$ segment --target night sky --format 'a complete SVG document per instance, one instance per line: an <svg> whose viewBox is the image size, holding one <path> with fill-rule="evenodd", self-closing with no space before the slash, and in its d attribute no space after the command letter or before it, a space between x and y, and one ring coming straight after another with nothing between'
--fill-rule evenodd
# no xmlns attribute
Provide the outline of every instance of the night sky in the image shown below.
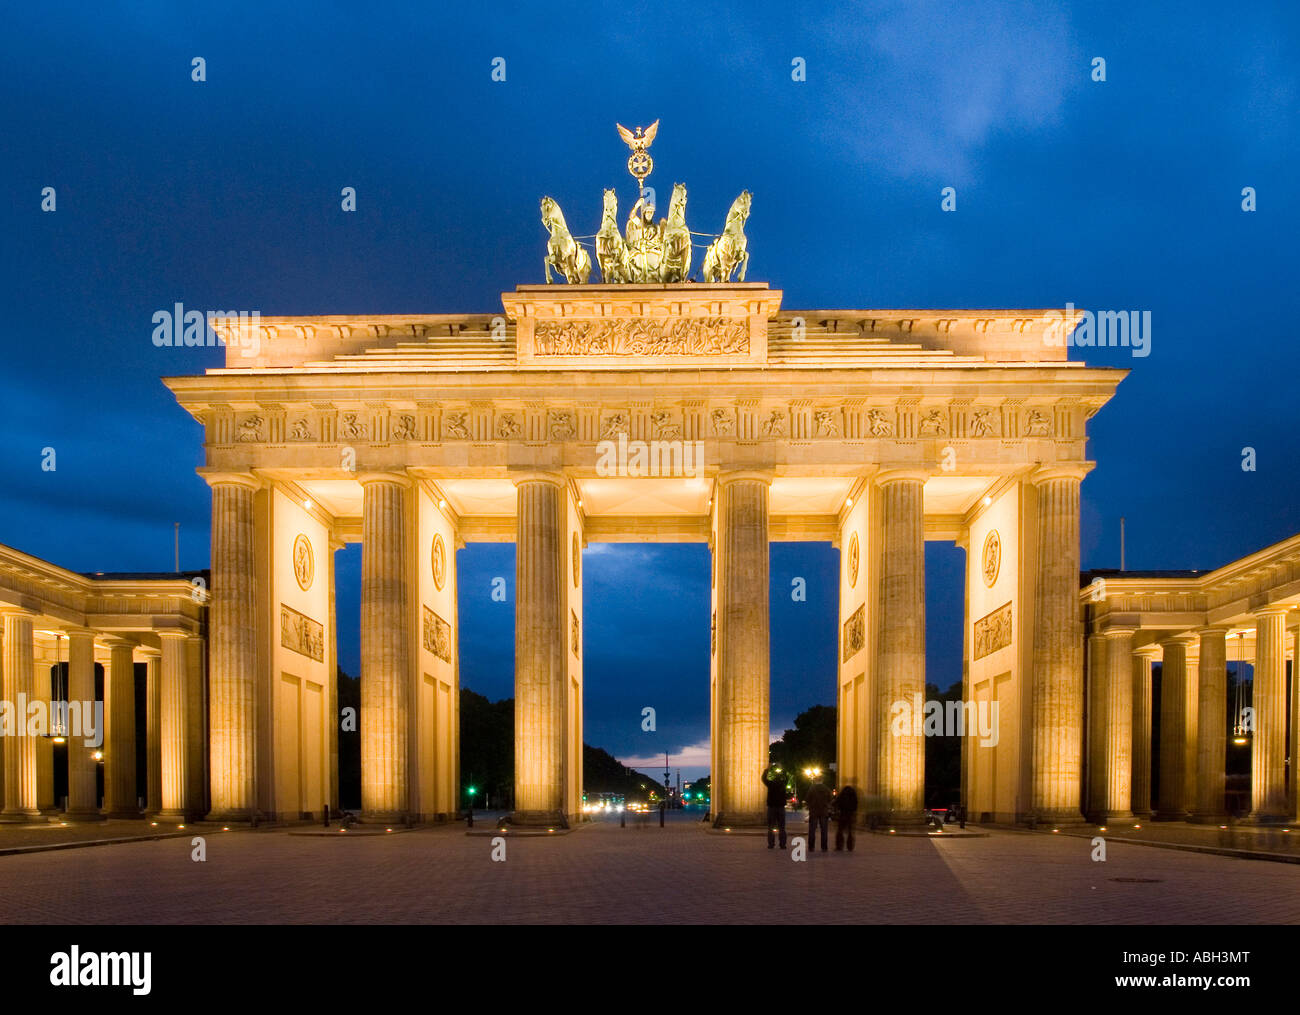
<svg viewBox="0 0 1300 1015"><path fill-rule="evenodd" d="M539 197L556 196L576 233L595 232L603 187L632 188L615 125L660 121L653 184L687 183L691 228L716 231L739 190L753 191L750 278L785 290L785 308L1058 307L1151 311L1152 355L1090 349L1086 361L1133 371L1090 427L1096 469L1083 485L1083 567L1118 566L1120 516L1126 516L1129 568L1214 567L1300 530L1297 129L1300 16L1294 4L695 4L291 5L260 3L134 3L112 10L52 2L9 10L0 43L0 187L6 195L0 253L6 297L0 401L0 541L78 571L171 570L173 522L181 522L181 567L208 566L210 493L198 476L202 433L158 380L220 364L221 350L154 348L151 315L162 308L256 309L265 315L498 312L500 291L543 280ZM591 545L586 552L586 740L634 762L669 750L691 776L708 740L708 556L706 546ZM772 552L772 725L778 733L803 707L834 702L836 551L826 544L774 544ZM494 698L512 694L513 604L490 601L491 577L514 578L513 545L472 545L461 551L461 684ZM929 680L945 687L960 677L962 552L928 546ZM341 663L358 671L359 546L338 555ZM640 732L643 706L658 708L658 733ZM808 602L790 602L794 576L807 578ZM940 211L942 188L956 188L957 211ZM340 190L355 187L357 211L342 212ZM1242 211L1242 188L1255 188L1257 211ZM191 81L192 58L206 60L206 81ZM55 187L56 211L41 211L44 187ZM1092 81L1094 57L1106 59L1106 81ZM1256 449L1257 471L1242 471L1245 447ZM506 81L491 80L495 57L505 58ZM806 81L791 80L795 57L806 61ZM55 448L57 469L43 471L44 448Z"/></svg>

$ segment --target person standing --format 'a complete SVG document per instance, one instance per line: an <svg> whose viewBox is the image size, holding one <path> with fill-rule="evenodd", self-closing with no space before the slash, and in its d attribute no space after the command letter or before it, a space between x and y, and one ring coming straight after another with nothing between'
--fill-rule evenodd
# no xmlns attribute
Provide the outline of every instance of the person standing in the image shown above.
<svg viewBox="0 0 1300 1015"><path fill-rule="evenodd" d="M820 830L822 852L827 852L828 820L832 799L831 791L818 775L809 789L805 800L808 813L808 825L809 833L808 848L810 852L815 850L818 830Z"/></svg>
<svg viewBox="0 0 1300 1015"><path fill-rule="evenodd" d="M780 849L786 849L785 807L787 782L786 775L780 766L773 764L763 773L761 780L767 788L767 831L768 849L775 848L775 833L779 831Z"/></svg>
<svg viewBox="0 0 1300 1015"><path fill-rule="evenodd" d="M852 785L845 785L840 790L834 801L834 807L836 814L836 851L842 850L846 836L849 851L853 851L855 842L854 835L854 830L858 800L856 791Z"/></svg>

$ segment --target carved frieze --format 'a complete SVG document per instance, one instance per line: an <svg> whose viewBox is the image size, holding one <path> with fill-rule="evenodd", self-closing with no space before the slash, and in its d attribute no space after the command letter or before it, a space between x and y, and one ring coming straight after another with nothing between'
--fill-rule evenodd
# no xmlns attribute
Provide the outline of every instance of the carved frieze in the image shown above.
<svg viewBox="0 0 1300 1015"><path fill-rule="evenodd" d="M322 624L281 603L281 646L319 662L323 662L324 654L324 629Z"/></svg>
<svg viewBox="0 0 1300 1015"><path fill-rule="evenodd" d="M1011 644L1012 638L1012 603L1009 602L974 622L973 657L976 661Z"/></svg>
<svg viewBox="0 0 1300 1015"><path fill-rule="evenodd" d="M842 661L846 662L864 647L865 641L864 606L859 606L857 610L844 622L842 640Z"/></svg>
<svg viewBox="0 0 1300 1015"><path fill-rule="evenodd" d="M447 413L444 422L443 431L444 437L454 439L468 439L470 435L470 429L467 421L468 413L463 411Z"/></svg>
<svg viewBox="0 0 1300 1015"><path fill-rule="evenodd" d="M390 436L394 440L408 441L416 439L416 417L409 414L403 414L397 417L397 422L393 425Z"/></svg>
<svg viewBox="0 0 1300 1015"><path fill-rule="evenodd" d="M438 658L446 662L451 662L451 628L447 622L427 606L423 606L423 623L422 638L424 648Z"/></svg>
<svg viewBox="0 0 1300 1015"><path fill-rule="evenodd" d="M727 355L748 353L749 347L749 326L746 320L725 318L616 318L603 320L539 320L535 327L535 351L537 355L562 356L622 356Z"/></svg>

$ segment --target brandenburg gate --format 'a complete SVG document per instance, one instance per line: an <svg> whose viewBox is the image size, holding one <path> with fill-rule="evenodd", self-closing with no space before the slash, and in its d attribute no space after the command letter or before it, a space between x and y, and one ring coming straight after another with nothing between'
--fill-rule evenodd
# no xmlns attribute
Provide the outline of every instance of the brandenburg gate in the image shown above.
<svg viewBox="0 0 1300 1015"><path fill-rule="evenodd" d="M203 474L213 493L209 651L211 800L214 818L305 817L338 800L334 549L361 541L361 724L363 821L430 820L458 811L458 599L455 549L471 541L515 541L515 822L557 824L581 814L583 697L581 548L591 541L707 541L711 551L712 816L721 824L763 823L769 736L769 543L773 540L829 541L841 549L838 667L839 780L881 797L894 822L922 817L925 743L920 729L890 729L893 706L925 697L924 541L951 540L967 548L965 685L967 702L998 703L997 746L966 747L968 808L999 820L1079 818L1084 692L1079 589L1079 488L1087 471L1086 422L1111 397L1124 372L1067 361L1061 312L1037 310L784 310L781 291L746 280L748 191L737 197L692 282L685 186L674 186L666 218L655 223L648 148L658 126L623 134L640 193L623 234L611 190L589 255L551 197L542 201L548 285L520 285L490 314L289 317L213 323L226 345L225 367L165 381L205 431Z"/></svg>
<svg viewBox="0 0 1300 1015"><path fill-rule="evenodd" d="M711 687L714 815L731 823L761 819L769 734L769 541L826 540L840 547L839 779L880 795L901 820L923 810L923 736L890 733L890 705L925 693L924 541L949 539L968 549L965 681L969 700L999 702L1000 738L968 765L969 808L1009 819L1079 815L1084 692L1079 593L1079 486L1091 465L1085 457L1086 422L1112 395L1123 371L1087 368L1044 340L1049 311L782 310L782 293L758 282L525 286L504 295L501 314L262 318L255 344L228 343L226 367L165 381L205 430L203 475L213 490L210 686L211 806L220 818L315 813L331 799L337 732L333 551L348 542L363 542L361 743L364 816L381 821L451 815L458 809L457 547L473 541L516 541L516 821L556 822L581 813L583 546L591 541L707 541L712 551ZM609 450L621 441L670 468L608 468Z"/></svg>

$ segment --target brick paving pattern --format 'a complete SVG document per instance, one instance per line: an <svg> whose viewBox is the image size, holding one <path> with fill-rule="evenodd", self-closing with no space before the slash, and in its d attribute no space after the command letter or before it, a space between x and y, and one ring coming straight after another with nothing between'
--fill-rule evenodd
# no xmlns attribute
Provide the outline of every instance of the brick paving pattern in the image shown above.
<svg viewBox="0 0 1300 1015"><path fill-rule="evenodd" d="M0 921L7 923L626 923L1093 923L1300 923L1300 866L1111 843L1106 863L1093 862L1088 838L994 830L987 838L944 839L860 835L855 853L817 853L801 864L755 837L707 834L696 819L674 814L667 827L619 828L616 821L598 823L561 837L507 839L507 861L492 862L492 838L465 835L463 826L448 826L374 837L326 838L205 828L207 863L192 862L189 838L0 857ZM1115 878L1157 879L1118 883Z"/></svg>

